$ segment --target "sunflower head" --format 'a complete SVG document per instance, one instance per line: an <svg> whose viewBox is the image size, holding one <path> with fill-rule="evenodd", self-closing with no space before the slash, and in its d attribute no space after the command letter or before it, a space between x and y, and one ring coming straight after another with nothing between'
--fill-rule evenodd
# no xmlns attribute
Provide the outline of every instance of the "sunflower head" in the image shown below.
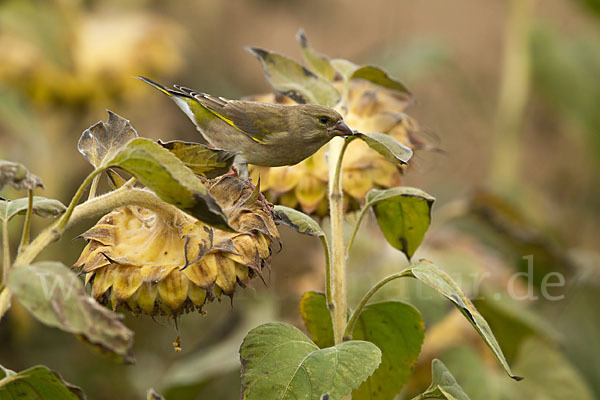
<svg viewBox="0 0 600 400"><path fill-rule="evenodd" d="M114 310L118 307L134 312L155 315L176 315L195 310L201 310L203 305L224 294L232 297L237 286L242 286L268 266L274 242L279 248L279 236L272 218L270 206L260 195L258 189L236 177L226 176L204 181L210 193L217 201L227 216L230 224L238 232L232 233L216 229L199 221L179 210L168 216L137 206L120 207L105 216L93 227L81 236L89 241L75 265L85 276L86 284L91 285L92 296L104 304L111 303Z"/></svg>

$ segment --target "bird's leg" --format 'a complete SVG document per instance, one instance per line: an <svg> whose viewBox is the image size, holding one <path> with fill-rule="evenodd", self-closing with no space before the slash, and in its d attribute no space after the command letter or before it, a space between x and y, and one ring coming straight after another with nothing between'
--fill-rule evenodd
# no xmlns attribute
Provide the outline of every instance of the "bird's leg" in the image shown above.
<svg viewBox="0 0 600 400"><path fill-rule="evenodd" d="M239 161L241 160L236 159L233 164L233 168L238 171L238 175L241 179L245 180L248 180L248 166L247 162Z"/></svg>

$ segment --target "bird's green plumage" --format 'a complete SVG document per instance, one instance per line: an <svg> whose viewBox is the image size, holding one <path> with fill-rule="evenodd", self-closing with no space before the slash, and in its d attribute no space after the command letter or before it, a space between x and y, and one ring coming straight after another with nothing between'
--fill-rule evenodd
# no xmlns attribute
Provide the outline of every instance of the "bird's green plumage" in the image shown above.
<svg viewBox="0 0 600 400"><path fill-rule="evenodd" d="M343 122L341 115L334 110L323 106L306 104L289 106L247 101L232 100L216 97L179 86L175 86L176 90L169 89L146 78L139 77L145 82L171 97L176 104L185 112L208 142L217 148L235 152L238 164L249 163L262 166L270 166L293 165L310 156L333 137L353 134Z"/></svg>

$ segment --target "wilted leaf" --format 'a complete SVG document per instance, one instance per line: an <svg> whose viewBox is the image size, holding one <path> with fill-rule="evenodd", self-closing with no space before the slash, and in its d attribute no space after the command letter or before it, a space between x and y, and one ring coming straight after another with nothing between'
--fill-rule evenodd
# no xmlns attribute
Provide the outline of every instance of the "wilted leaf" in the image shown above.
<svg viewBox="0 0 600 400"><path fill-rule="evenodd" d="M321 348L331 347L334 346L334 341L333 328L331 314L327 306L325 294L312 291L307 291L302 297L300 301L300 312L306 327L313 341Z"/></svg>
<svg viewBox="0 0 600 400"><path fill-rule="evenodd" d="M44 217L57 217L61 215L66 211L66 207L59 201L54 199L49 199L44 197L34 196L33 201L33 211L36 215ZM27 211L28 205L28 198L21 198L14 200L4 200L0 199L0 220L5 221L9 220L17 214L23 214Z"/></svg>
<svg viewBox="0 0 600 400"><path fill-rule="evenodd" d="M370 304L363 309L356 324L352 335L353 339L369 341L377 346L382 352L382 362L375 372L352 393L352 400L385 400L394 398L408 379L417 360L424 338L424 322L418 310L408 304L397 301L389 301Z"/></svg>
<svg viewBox="0 0 600 400"><path fill-rule="evenodd" d="M203 222L228 231L232 230L227 223L227 219L221 208L210 194L199 178L172 153L149 139L137 138L129 142L117 153L113 159L105 162L105 167L118 167L128 172L149 188L163 200L176 206Z"/></svg>
<svg viewBox="0 0 600 400"><path fill-rule="evenodd" d="M461 312L473 326L487 344L510 377L516 380L520 380L523 378L513 375L502 351L487 322L481 315L450 276L445 272L427 260L420 260L409 269L414 277L432 288L453 302Z"/></svg>
<svg viewBox="0 0 600 400"><path fill-rule="evenodd" d="M38 187L43 187L43 184L40 178L28 171L26 167L21 164L2 160L0 160L0 190L2 190L4 186L8 184L19 190L25 189L32 190Z"/></svg>
<svg viewBox="0 0 600 400"><path fill-rule="evenodd" d="M300 44L304 61L309 68L320 76L330 81L333 81L336 73L335 69L331 66L329 58L313 49L309 44L306 35L302 29L297 33L297 38Z"/></svg>
<svg viewBox="0 0 600 400"><path fill-rule="evenodd" d="M169 150L174 154L189 168L195 173L206 177L210 179L223 175L229 171L233 163L235 154L224 150L210 148L202 144L179 141L172 141L163 143L159 139L158 143Z"/></svg>
<svg viewBox="0 0 600 400"><path fill-rule="evenodd" d="M381 352L374 344L362 341L348 341L322 350L299 330L291 325L282 323L269 323L260 326L249 332L240 348L240 356L242 364L242 398L250 400L259 399L302 399L319 400L324 394L328 394L330 400L338 400L348 394L371 374L381 362Z"/></svg>
<svg viewBox="0 0 600 400"><path fill-rule="evenodd" d="M376 133L362 133L358 132L354 134L364 141L368 146L382 155L389 161L396 164L405 165L409 161L413 154L412 149L403 145L391 136L386 134Z"/></svg>
<svg viewBox="0 0 600 400"><path fill-rule="evenodd" d="M320 225L309 216L299 211L285 206L275 205L273 211L274 220L277 225L284 225L289 227L302 234L318 237L324 237L325 235Z"/></svg>
<svg viewBox="0 0 600 400"><path fill-rule="evenodd" d="M387 73L378 67L374 66L363 66L353 71L350 80L357 79L364 79L374 84L393 91L398 92L409 97L412 95L407 88L400 82L394 79L389 77Z"/></svg>
<svg viewBox="0 0 600 400"><path fill-rule="evenodd" d="M432 383L426 391L420 395L415 397L413 400L433 399L460 400L470 400L468 396L456 381L456 380L441 361L437 359L432 360Z"/></svg>
<svg viewBox="0 0 600 400"><path fill-rule="evenodd" d="M372 190L367 195L365 208L373 207L379 226L388 242L394 247L404 253L410 259L422 241L431 221L431 208L435 199L426 193L418 189L409 187L398 187L385 190Z"/></svg>
<svg viewBox="0 0 600 400"><path fill-rule="evenodd" d="M77 335L81 335L84 339L94 345L99 346L101 350L113 353L123 358L127 363L132 361L131 347L133 340L133 333L122 324L120 316L101 306L86 293L81 282L75 273L71 272L69 268L58 262L41 262L30 265L22 265L13 267L8 274L7 285L17 300L33 315L43 323Z"/></svg>
<svg viewBox="0 0 600 400"><path fill-rule="evenodd" d="M332 107L336 105L340 99L340 93L330 82L310 71L297 62L277 53L267 51L262 49L249 47L247 50L256 56L260 61L262 65L267 79L276 91L291 98L299 103L312 103Z"/></svg>
<svg viewBox="0 0 600 400"><path fill-rule="evenodd" d="M86 399L84 392L78 387L65 382L60 375L44 366L36 366L17 373L0 366L0 399L5 400L18 400L22 399L33 400L81 400Z"/></svg>
<svg viewBox="0 0 600 400"><path fill-rule="evenodd" d="M86 159L91 164L96 168L103 166L106 162L110 160L131 140L138 137L137 133L131 125L129 121L112 112L107 110L109 117L107 122L100 121L84 131L81 136L78 143L78 150Z"/></svg>

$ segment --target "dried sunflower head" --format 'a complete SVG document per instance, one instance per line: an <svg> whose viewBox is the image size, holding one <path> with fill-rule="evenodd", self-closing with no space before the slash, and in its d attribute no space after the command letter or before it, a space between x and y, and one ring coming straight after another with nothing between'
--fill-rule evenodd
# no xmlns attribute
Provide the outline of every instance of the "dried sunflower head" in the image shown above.
<svg viewBox="0 0 600 400"><path fill-rule="evenodd" d="M259 199L259 191L240 179L232 176L226 176L205 182L209 191L223 209L236 233L222 231L211 227L178 210L169 217L138 206L121 207L104 216L96 225L81 236L89 241L73 268L80 268L85 277L86 284L91 284L92 296L104 304L111 302L113 308L121 307L135 313L176 315L198 309L223 293L232 297L237 285L243 286L253 277L261 274L262 269L268 266L274 242L279 248L279 235L272 218L269 206L264 200Z"/></svg>
<svg viewBox="0 0 600 400"><path fill-rule="evenodd" d="M363 132L375 132L389 134L401 143L413 149L418 148L420 144L417 140L416 133L420 130L415 121L403 112L409 102L405 96L363 80L350 81L347 110L338 110L344 115L344 119L351 128ZM297 165L271 168L252 166L250 170L251 176L255 180L260 176L269 199L276 203L299 209L309 214L326 215L328 208L327 189L328 173L325 155L327 150L323 148L312 156ZM397 186L401 183L402 170L388 162L385 158L369 148L363 141L355 140L349 145L344 158L343 169L343 186L345 198L344 202L347 211L357 210L364 201L366 193L374 188L387 188ZM293 100L281 95L263 95L252 98L259 101L293 104Z"/></svg>

